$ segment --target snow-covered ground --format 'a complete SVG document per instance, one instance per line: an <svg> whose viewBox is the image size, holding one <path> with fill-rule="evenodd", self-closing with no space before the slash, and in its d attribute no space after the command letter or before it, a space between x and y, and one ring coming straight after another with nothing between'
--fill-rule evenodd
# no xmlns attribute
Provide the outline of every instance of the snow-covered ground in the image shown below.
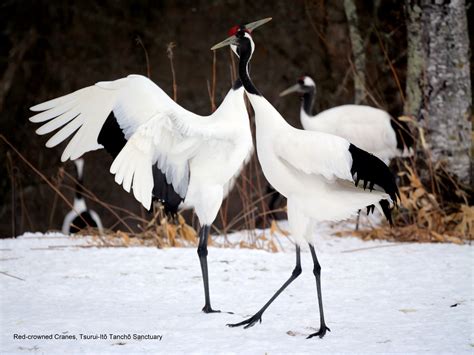
<svg viewBox="0 0 474 355"><path fill-rule="evenodd" d="M365 242L358 239L318 236L317 250L322 267L323 293L326 321L332 331L323 338L306 339L307 335L317 330L319 320L315 285L310 254L306 249L302 254L303 274L272 304L263 317L263 322L249 329L225 327L226 323L240 321L256 312L289 276L294 265L294 250L288 241L284 252L274 253L259 250L210 248L209 257L212 307L235 313L205 314L199 312L203 305L201 273L195 249L189 248L158 249L149 247L117 248L84 247L88 239L53 235L29 234L16 239L0 240L0 275L0 353L128 353L244 353L257 354L346 352L351 353L378 352L474 353L473 326L473 247L448 244L397 244L385 242ZM52 335L52 339L13 339L17 336ZM81 340L80 335L105 335L106 339ZM133 340L133 334L154 336L159 339ZM111 340L111 334L126 336ZM77 339L54 339L69 336Z"/></svg>

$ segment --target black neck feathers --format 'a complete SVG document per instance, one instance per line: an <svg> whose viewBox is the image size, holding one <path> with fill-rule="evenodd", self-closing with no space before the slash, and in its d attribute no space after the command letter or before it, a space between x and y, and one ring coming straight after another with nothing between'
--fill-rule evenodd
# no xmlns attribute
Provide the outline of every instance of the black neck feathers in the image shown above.
<svg viewBox="0 0 474 355"><path fill-rule="evenodd" d="M237 90L243 86L241 85L243 85L241 80L239 79L241 78L237 78L232 87L233 90Z"/></svg>
<svg viewBox="0 0 474 355"><path fill-rule="evenodd" d="M302 96L302 103L301 105L303 109L308 116L312 116L313 107L314 103L315 91L313 88L312 90L305 92Z"/></svg>
<svg viewBox="0 0 474 355"><path fill-rule="evenodd" d="M260 92L256 88L252 82L249 76L249 62L252 54L251 41L247 38L242 38L240 42L239 51L240 58L239 63L239 76L242 83L245 89L248 93L257 95L261 96Z"/></svg>

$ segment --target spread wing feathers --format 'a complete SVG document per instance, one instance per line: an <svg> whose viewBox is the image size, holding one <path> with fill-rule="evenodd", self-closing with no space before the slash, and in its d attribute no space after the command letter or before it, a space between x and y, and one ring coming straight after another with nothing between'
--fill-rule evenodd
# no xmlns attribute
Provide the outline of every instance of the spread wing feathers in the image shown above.
<svg viewBox="0 0 474 355"><path fill-rule="evenodd" d="M360 181L363 181L363 187L364 191L367 187L372 191L377 185L387 193L395 204L397 203L397 198L400 197L398 188L395 181L395 177L385 163L383 163L380 159L369 153L359 148L352 144L350 144L348 151L352 157L352 165L350 171L354 179L356 187L358 186Z"/></svg>
<svg viewBox="0 0 474 355"><path fill-rule="evenodd" d="M284 136L277 138L274 148L277 155L289 165L307 174L312 174L321 175L326 179L332 181L339 179L353 181L350 171L351 167L352 159L348 149L350 143L340 137L320 132L293 129L289 135L286 129Z"/></svg>
<svg viewBox="0 0 474 355"><path fill-rule="evenodd" d="M143 140L136 136L132 136L113 162L110 169L110 173L115 174L115 181L119 184L123 185L124 189L129 193L133 183L133 192L134 196L146 209L150 209L152 196L153 182L152 166L153 160L153 154L152 139L147 139Z"/></svg>
<svg viewBox="0 0 474 355"><path fill-rule="evenodd" d="M65 161L69 158L73 160L80 157L85 152L102 148L97 142L97 137L107 117L112 110L117 98L118 90L104 90L97 86L92 86L77 91L73 93L38 105L31 108L32 111L44 111L30 118L30 121L36 123L47 122L35 132L40 135L49 133L55 130L59 129L46 143L46 147L54 147L68 138L75 132L74 136L68 144L60 160Z"/></svg>
<svg viewBox="0 0 474 355"><path fill-rule="evenodd" d="M100 82L92 86L81 89L59 98L54 99L32 107L31 111L43 111L30 118L31 122L44 123L36 132L41 135L58 130L46 143L47 147L53 147L74 135L62 155L61 160L76 159L86 152L102 148L98 141L99 134L110 113L113 112L122 131L127 140L142 125L154 117L168 117L173 129L184 135L200 135L206 137L217 134L221 131L223 123L219 120L214 120L210 117L201 117L188 111L177 104L162 90L148 78L138 75L131 75L125 78L107 82ZM224 133L232 131L228 129Z"/></svg>
<svg viewBox="0 0 474 355"><path fill-rule="evenodd" d="M132 135L111 166L110 172L115 175L115 180L118 184L122 184L124 189L129 192L132 186L135 198L142 203L145 208L150 209L154 185L153 174L153 165L156 164L157 168L165 175L166 181L170 183L177 194L183 199L186 195L189 182L189 161L199 150L202 140L201 136L187 136L189 131L178 131L169 115L163 117L154 115L155 117L139 127L136 132Z"/></svg>

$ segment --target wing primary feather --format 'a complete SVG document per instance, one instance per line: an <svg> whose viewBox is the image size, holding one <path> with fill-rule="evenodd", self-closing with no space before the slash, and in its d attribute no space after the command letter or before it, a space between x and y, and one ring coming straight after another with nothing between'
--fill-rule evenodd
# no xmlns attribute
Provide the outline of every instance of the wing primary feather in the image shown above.
<svg viewBox="0 0 474 355"><path fill-rule="evenodd" d="M67 112L66 112L46 123L37 129L36 132L39 135L44 135L50 133L55 130L63 126L78 116L81 113L77 110L71 110Z"/></svg>
<svg viewBox="0 0 474 355"><path fill-rule="evenodd" d="M56 106L50 109L37 114L29 118L30 122L37 123L47 121L63 114L67 112L73 108L77 105L77 100L73 100L68 102L67 102L59 106Z"/></svg>
<svg viewBox="0 0 474 355"><path fill-rule="evenodd" d="M357 187L358 180L363 180L364 182L363 188L366 189L367 184L380 186L390 197L395 204L397 204L397 198L399 198L399 191L395 181L395 177L385 163L373 155L359 148L350 143L349 148L352 158L351 174L353 175L357 174L357 177L354 182Z"/></svg>
<svg viewBox="0 0 474 355"><path fill-rule="evenodd" d="M66 139L73 133L83 124L84 120L83 116L78 116L77 118L69 123L65 126L48 140L46 143L46 147L50 148L55 146L62 142Z"/></svg>

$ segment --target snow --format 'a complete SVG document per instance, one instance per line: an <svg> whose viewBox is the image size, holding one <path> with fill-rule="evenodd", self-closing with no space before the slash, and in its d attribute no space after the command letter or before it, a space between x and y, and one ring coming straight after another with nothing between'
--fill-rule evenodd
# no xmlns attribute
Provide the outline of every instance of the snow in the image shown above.
<svg viewBox="0 0 474 355"><path fill-rule="evenodd" d="M323 338L306 339L307 335L316 331L319 325L316 290L310 254L306 248L302 252L303 273L269 308L263 316L263 322L248 329L225 327L226 323L241 321L258 310L290 275L295 263L294 248L288 238L283 238L284 251L277 253L251 249L210 248L208 255L212 304L214 308L236 313L205 314L199 311L203 305L202 279L195 248L178 248L158 249L150 247L112 248L90 247L90 238L69 237L58 234L27 234L16 239L0 240L0 331L0 350L1 354L26 353L143 353L244 353L248 354L319 353L391 353L472 353L474 349L473 322L473 247L468 245L440 244L403 244L328 236L328 230L318 230L316 234L316 247L322 268L322 285L326 321L332 331ZM13 339L14 334L31 335L75 336L77 340L55 339ZM107 334L107 339L79 340L79 334ZM161 339L133 340L133 334L162 336ZM110 335L130 334L131 339L111 339ZM231 236L234 240L243 237L238 234Z"/></svg>

